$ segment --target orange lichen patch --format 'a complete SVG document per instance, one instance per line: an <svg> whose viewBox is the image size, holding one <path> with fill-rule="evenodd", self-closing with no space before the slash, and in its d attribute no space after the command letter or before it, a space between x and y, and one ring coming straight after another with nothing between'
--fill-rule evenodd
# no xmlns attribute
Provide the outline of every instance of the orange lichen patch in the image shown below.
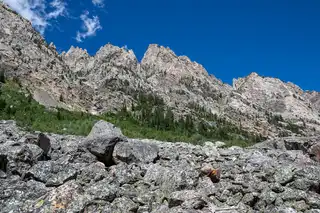
<svg viewBox="0 0 320 213"><path fill-rule="evenodd" d="M218 169L214 169L208 174L209 178L211 176L220 176L220 170Z"/></svg>
<svg viewBox="0 0 320 213"><path fill-rule="evenodd" d="M64 203L56 202L54 201L52 205L54 207L52 208L59 209L65 209L66 208L66 204Z"/></svg>
<svg viewBox="0 0 320 213"><path fill-rule="evenodd" d="M214 182L219 182L220 178L220 169L213 169L208 175L209 178Z"/></svg>

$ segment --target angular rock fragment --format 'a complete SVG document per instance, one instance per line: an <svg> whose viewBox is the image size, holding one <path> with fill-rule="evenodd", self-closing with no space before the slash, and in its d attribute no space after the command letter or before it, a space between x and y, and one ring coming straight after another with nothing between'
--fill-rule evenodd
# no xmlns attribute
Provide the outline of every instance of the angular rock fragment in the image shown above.
<svg viewBox="0 0 320 213"><path fill-rule="evenodd" d="M34 144L27 144L27 146L31 151L34 159L37 160L41 160L43 156L44 152L43 149L42 149L38 146Z"/></svg>
<svg viewBox="0 0 320 213"><path fill-rule="evenodd" d="M33 202L38 199L45 195L49 190L44 184L33 180L27 181L23 181L18 177L16 176L9 179L0 180L0 213L13 212L19 212L19 210L22 212L30 212L34 211Z"/></svg>
<svg viewBox="0 0 320 213"><path fill-rule="evenodd" d="M35 160L32 151L28 148L27 144L22 144L17 142L11 141L9 141L5 143L0 145L0 164L1 170L7 173L14 174L22 175L34 164Z"/></svg>
<svg viewBox="0 0 320 213"><path fill-rule="evenodd" d="M206 203L202 198L202 195L199 193L195 191L191 190L182 190L184 191L179 191L171 193L169 197L168 203L169 207L170 208L178 206L183 206L187 208L188 209L200 209L204 207Z"/></svg>
<svg viewBox="0 0 320 213"><path fill-rule="evenodd" d="M70 165L58 163L59 162L49 161L40 161L29 170L26 175L31 177L38 181L42 182L46 184L46 186L54 186L56 187L61 185L69 180L75 179L77 174L77 170Z"/></svg>
<svg viewBox="0 0 320 213"><path fill-rule="evenodd" d="M107 122L103 121L100 121L95 124L90 133L84 141L82 145L87 149L94 155L96 156L99 161L103 162L106 166L110 166L114 164L112 157L112 152L113 154L114 147L118 142L122 142L126 141L121 132L121 130L115 127L111 124Z"/></svg>
<svg viewBox="0 0 320 213"><path fill-rule="evenodd" d="M151 144L140 142L133 142L129 141L131 142L125 142L117 143L114 148L113 154L113 158L116 164L117 163L124 162L129 164L130 163L151 163L155 161L158 157L158 153L159 151L157 146L153 144Z"/></svg>
<svg viewBox="0 0 320 213"><path fill-rule="evenodd" d="M129 213L133 213L137 212L139 206L130 199L125 197L120 197L122 198L117 198L112 202L111 207L113 211L111 212L116 213L121 213L125 212Z"/></svg>
<svg viewBox="0 0 320 213"><path fill-rule="evenodd" d="M309 152L310 156L315 160L319 162L320 162L320 142L319 142L315 144L311 147L310 146Z"/></svg>
<svg viewBox="0 0 320 213"><path fill-rule="evenodd" d="M51 145L50 140L45 134L41 133L38 136L37 144L43 151L46 156L49 152L51 148Z"/></svg>
<svg viewBox="0 0 320 213"><path fill-rule="evenodd" d="M106 166L110 166L114 164L114 162L112 158L113 151L115 146L118 142L122 142L123 140L122 138L101 136L94 138L87 138L84 142L85 147L87 148L89 152L96 156L99 161L103 162Z"/></svg>
<svg viewBox="0 0 320 213"><path fill-rule="evenodd" d="M114 125L108 122L101 120L97 122L96 122L92 129L87 137L88 138L96 138L100 136L106 136L111 138L114 137L120 137L118 138L124 137L121 130Z"/></svg>

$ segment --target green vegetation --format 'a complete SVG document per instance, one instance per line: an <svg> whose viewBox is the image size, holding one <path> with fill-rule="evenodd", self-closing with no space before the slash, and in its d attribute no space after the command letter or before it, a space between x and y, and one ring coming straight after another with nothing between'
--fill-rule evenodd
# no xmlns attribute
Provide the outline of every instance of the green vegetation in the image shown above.
<svg viewBox="0 0 320 213"><path fill-rule="evenodd" d="M303 128L293 123L289 122L287 126L285 126L286 128L287 129L294 133L299 134L300 134L300 129L304 129Z"/></svg>
<svg viewBox="0 0 320 213"><path fill-rule="evenodd" d="M299 134L302 132L299 130L303 130L306 126L305 121L302 120L303 124L303 127L302 127L291 122L286 122L281 115L274 115L271 113L266 112L266 114L268 118L268 122L276 126L282 127L288 130L289 130L294 133ZM281 137L285 137L289 136L288 133L284 132L280 132L279 135Z"/></svg>
<svg viewBox="0 0 320 213"><path fill-rule="evenodd" d="M27 91L23 91L17 82L11 81L7 81L1 85L0 98L0 120L16 120L17 124L29 130L35 130L63 134L87 135L96 121L102 119L110 122L121 128L124 134L129 137L136 138L146 138L167 141L182 141L194 143L200 143L207 140L220 140L225 141L229 145L247 146L262 140L260 136L251 135L225 120L206 112L202 107L195 107L195 112L197 116L206 117L206 121L204 120L197 122L192 116L188 115L183 118L175 119L172 109L166 107L162 99L154 95L136 94L137 104L133 105L128 110L125 104L118 113L108 113L98 116L82 112L72 112L62 109L58 109L50 110L34 101Z"/></svg>
<svg viewBox="0 0 320 213"><path fill-rule="evenodd" d="M11 81L7 81L1 88L0 101L0 119L5 120L13 120L17 121L17 124L24 127L28 130L36 130L48 132L52 132L62 134L69 134L84 135L89 133L93 124L98 119L93 116L84 113L78 112L70 112L66 110L60 109L56 111L51 111L40 105L32 99L30 95L27 96L25 91L22 91L18 84Z"/></svg>
<svg viewBox="0 0 320 213"><path fill-rule="evenodd" d="M5 75L4 71L0 68L0 83L5 83Z"/></svg>
<svg viewBox="0 0 320 213"><path fill-rule="evenodd" d="M284 120L282 116L280 115L274 115L271 113L266 112L266 116L268 117L268 122L271 124L280 126L278 125L280 125L279 122L284 122Z"/></svg>

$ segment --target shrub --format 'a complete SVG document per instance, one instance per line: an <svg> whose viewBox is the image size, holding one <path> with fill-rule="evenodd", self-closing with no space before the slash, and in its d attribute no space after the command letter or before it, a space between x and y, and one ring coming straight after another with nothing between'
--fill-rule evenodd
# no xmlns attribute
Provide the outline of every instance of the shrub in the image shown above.
<svg viewBox="0 0 320 213"><path fill-rule="evenodd" d="M5 83L6 79L5 78L5 74L3 70L2 71L0 67L0 81L1 83Z"/></svg>

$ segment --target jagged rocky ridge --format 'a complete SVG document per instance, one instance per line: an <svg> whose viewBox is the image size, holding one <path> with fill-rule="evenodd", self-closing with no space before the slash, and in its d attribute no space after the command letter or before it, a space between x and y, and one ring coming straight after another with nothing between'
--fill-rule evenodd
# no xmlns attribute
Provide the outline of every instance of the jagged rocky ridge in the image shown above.
<svg viewBox="0 0 320 213"><path fill-rule="evenodd" d="M94 56L90 56L87 51L80 48L71 47L69 51L58 54L53 44L48 45L42 37L32 27L31 23L21 17L0 3L0 68L5 71L7 76L14 76L20 80L21 84L29 90L37 101L46 106L61 107L73 110L82 110L97 114L108 111L117 111L124 103L130 106L136 102L135 96L138 92L154 94L162 98L167 106L172 107L176 116L183 116L187 114L195 114L192 106L199 105L205 108L210 113L219 115L246 130L267 137L290 135L315 135L320 132L319 92L305 92L292 83L285 83L278 79L262 77L254 73L245 78L235 79L233 86L225 84L212 75L209 75L201 65L184 56L176 56L174 52L168 48L153 44L149 46L140 64L132 50L121 48L108 44L102 47ZM276 122L269 122L275 114L281 115L283 120ZM286 127L291 123L297 125L301 131L293 131Z"/></svg>
<svg viewBox="0 0 320 213"><path fill-rule="evenodd" d="M89 213L106 212L166 213L171 212L194 213L273 212L292 213L296 212L315 213L320 212L320 146L319 137L307 138L292 137L267 141L245 150L239 147L223 148L223 142L207 142L202 146L183 143L172 143L149 140L130 139L122 135L121 130L104 121L97 122L87 137L37 133L28 133L18 129L14 121L1 121L0 126L0 212L19 212L23 213L40 212L84 212ZM200 170L206 164L222 170L220 183L213 183L208 177L201 175Z"/></svg>

